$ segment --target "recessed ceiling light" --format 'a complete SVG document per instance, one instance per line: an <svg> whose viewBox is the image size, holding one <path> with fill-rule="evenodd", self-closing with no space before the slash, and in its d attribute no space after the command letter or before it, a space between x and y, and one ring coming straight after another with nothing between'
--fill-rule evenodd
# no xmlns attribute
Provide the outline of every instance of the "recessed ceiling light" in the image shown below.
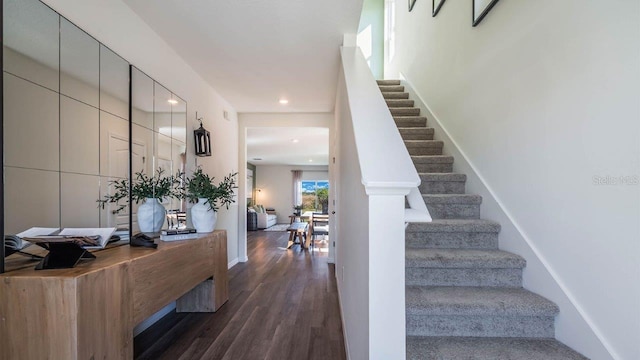
<svg viewBox="0 0 640 360"><path fill-rule="evenodd" d="M174 99L169 99L168 102L169 103L173 105L179 104L178 103L178 101Z"/></svg>
<svg viewBox="0 0 640 360"><path fill-rule="evenodd" d="M297 143L300 141L297 139L291 139L291 142L293 143Z"/></svg>
<svg viewBox="0 0 640 360"><path fill-rule="evenodd" d="M253 160L257 161L261 161L263 159L261 158L253 158Z"/></svg>
<svg viewBox="0 0 640 360"><path fill-rule="evenodd" d="M290 102L286 99L280 99L279 102L280 104L285 105L289 103Z"/></svg>
<svg viewBox="0 0 640 360"><path fill-rule="evenodd" d="M309 159L309 162L313 162L313 159Z"/></svg>

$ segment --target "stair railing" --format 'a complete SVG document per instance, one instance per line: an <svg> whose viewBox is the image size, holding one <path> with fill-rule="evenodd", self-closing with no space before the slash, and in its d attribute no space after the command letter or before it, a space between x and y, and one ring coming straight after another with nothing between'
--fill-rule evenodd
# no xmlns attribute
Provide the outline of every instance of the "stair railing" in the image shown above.
<svg viewBox="0 0 640 360"><path fill-rule="evenodd" d="M347 350L351 358L385 359L402 359L406 354L405 293L405 222L428 222L431 218L418 188L421 181L393 118L359 47L341 47L342 64L336 99L336 145L337 163L336 228L338 243L336 251L336 268ZM410 207L405 210L405 199Z"/></svg>

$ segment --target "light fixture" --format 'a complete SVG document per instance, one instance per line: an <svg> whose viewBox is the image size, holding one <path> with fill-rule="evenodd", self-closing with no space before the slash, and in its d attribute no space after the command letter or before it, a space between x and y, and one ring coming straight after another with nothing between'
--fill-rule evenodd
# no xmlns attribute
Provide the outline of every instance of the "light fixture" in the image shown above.
<svg viewBox="0 0 640 360"><path fill-rule="evenodd" d="M261 161L263 159L261 158L255 157L257 158L253 158L253 160L257 161Z"/></svg>
<svg viewBox="0 0 640 360"><path fill-rule="evenodd" d="M300 141L297 139L291 139L291 142L293 143L297 143Z"/></svg>
<svg viewBox="0 0 640 360"><path fill-rule="evenodd" d="M202 157L207 156L211 156L211 143L210 132L203 128L202 121L202 117L198 118L196 111L196 118L200 123L200 127L194 131L195 143L195 155Z"/></svg>
<svg viewBox="0 0 640 360"><path fill-rule="evenodd" d="M174 105L178 104L178 101L174 99L169 99L168 102L169 103L172 105Z"/></svg>
<svg viewBox="0 0 640 360"><path fill-rule="evenodd" d="M290 102L286 99L283 98L279 100L279 103L283 105L285 105L289 103Z"/></svg>
<svg viewBox="0 0 640 360"><path fill-rule="evenodd" d="M309 159L309 162L313 162L313 159Z"/></svg>

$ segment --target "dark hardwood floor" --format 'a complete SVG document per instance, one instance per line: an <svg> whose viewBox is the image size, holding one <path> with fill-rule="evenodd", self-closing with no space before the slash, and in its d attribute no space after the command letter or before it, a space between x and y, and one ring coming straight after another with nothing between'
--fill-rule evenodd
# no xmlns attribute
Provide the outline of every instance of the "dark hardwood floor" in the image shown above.
<svg viewBox="0 0 640 360"><path fill-rule="evenodd" d="M284 249L288 239L288 233L255 231L248 234L248 250L249 262L237 264L229 270L230 286L230 299L217 313L171 313L135 338L135 359L234 359L289 359L346 359L333 264L327 264L326 244L319 245L315 251L301 251L298 245L289 250Z"/></svg>

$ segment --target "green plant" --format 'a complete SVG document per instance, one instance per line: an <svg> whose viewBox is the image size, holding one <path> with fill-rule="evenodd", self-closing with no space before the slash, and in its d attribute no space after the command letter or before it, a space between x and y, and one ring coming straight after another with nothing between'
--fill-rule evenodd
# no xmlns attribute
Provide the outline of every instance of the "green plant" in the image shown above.
<svg viewBox="0 0 640 360"><path fill-rule="evenodd" d="M174 176L163 176L165 170L158 168L154 176L150 177L141 172L137 172L131 185L131 198L136 204L148 198L155 198L159 199L168 197L179 198L183 198L181 190L178 186L181 182L182 173ZM120 200L129 198L129 179L110 180L109 184L114 187L114 193L105 195L103 199L97 199L98 207L105 208L106 203L118 203ZM116 213L121 211L128 205L120 203Z"/></svg>
<svg viewBox="0 0 640 360"><path fill-rule="evenodd" d="M209 205L209 208L214 211L217 211L219 206L224 205L228 208L230 204L235 202L234 197L235 195L233 190L237 188L235 180L237 172L228 175L217 185L214 184L214 178L203 172L202 168L198 167L192 177L186 179L184 186L184 195L189 201L193 203L197 202L199 198L204 198Z"/></svg>

